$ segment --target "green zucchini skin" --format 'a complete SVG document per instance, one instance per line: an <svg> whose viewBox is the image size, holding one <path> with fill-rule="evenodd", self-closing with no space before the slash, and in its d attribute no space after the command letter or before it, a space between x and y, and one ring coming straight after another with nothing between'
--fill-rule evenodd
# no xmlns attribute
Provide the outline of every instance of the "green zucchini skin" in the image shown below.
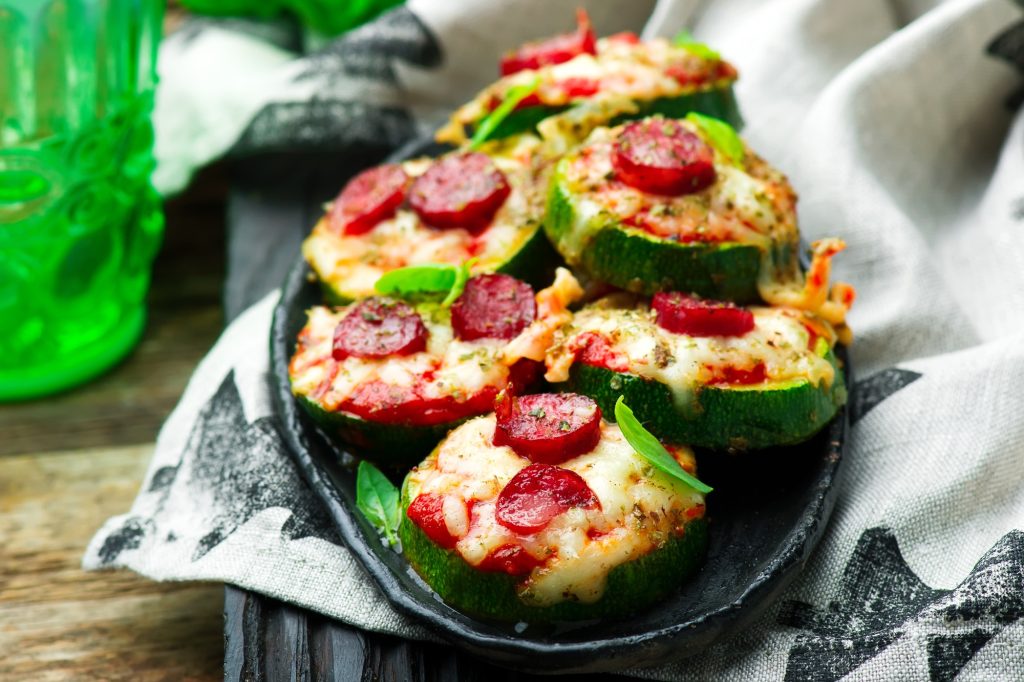
<svg viewBox="0 0 1024 682"><path fill-rule="evenodd" d="M812 437L828 424L845 401L847 395L844 378L831 351L825 357L837 370L831 386L815 385L806 380L793 381L777 388L768 389L706 386L697 390L694 405L684 413L674 403L672 392L662 383L637 376L581 363L574 364L564 388L593 398L598 404L605 419L614 420L614 405L621 394L637 417L655 436L665 441L718 450L751 450L800 443Z"/></svg>
<svg viewBox="0 0 1024 682"><path fill-rule="evenodd" d="M626 290L647 295L660 291L681 291L708 298L746 303L760 301L757 284L764 256L756 246L730 242L711 244L681 243L659 238L642 230L626 226L609 217L606 223L594 229L578 247L578 262L568 247L577 221L577 212L565 186L559 181L561 174L556 168L549 193L544 227L546 232L558 251L571 263L579 266L594 278ZM796 247L783 247L772 257L778 260L791 260L797 252Z"/></svg>
<svg viewBox="0 0 1024 682"><path fill-rule="evenodd" d="M525 240L517 251L509 256L507 260L492 271L508 274L530 284L536 291L551 284L556 268L565 262L547 239L539 223L533 233ZM357 298L323 279L318 277L323 296L327 304L337 306L349 305Z"/></svg>
<svg viewBox="0 0 1024 682"><path fill-rule="evenodd" d="M645 101L635 101L638 107L637 113L619 115L606 124L613 126L625 121L660 114L670 118L683 118L687 113L695 112L714 117L729 123L738 130L742 127L743 121L731 84L725 87L718 87L670 97L663 97ZM483 139L488 140L500 139L519 134L535 132L538 124L544 119L567 110L572 105L550 106L538 105L515 110L499 123L491 133Z"/></svg>
<svg viewBox="0 0 1024 682"><path fill-rule="evenodd" d="M537 291L551 285L557 267L564 265L564 261L547 238L540 224L535 231L516 253L511 256L504 264L497 268L496 272L507 274L528 283Z"/></svg>
<svg viewBox="0 0 1024 682"><path fill-rule="evenodd" d="M620 115L609 122L608 126L612 127L628 120L638 119L660 114L668 118L683 118L689 113L694 112L713 117L728 123L738 131L742 129L744 122L731 84L725 87L718 87L677 96L658 98L653 100L636 102L638 109L637 113Z"/></svg>
<svg viewBox="0 0 1024 682"><path fill-rule="evenodd" d="M447 434L450 430L461 424L462 420L427 426L376 422L366 420L351 414L324 410L321 406L307 397L296 395L296 399L317 425L330 437L358 449L360 456L387 467L408 468L421 461Z"/></svg>
<svg viewBox="0 0 1024 682"><path fill-rule="evenodd" d="M702 564L708 545L707 521L703 518L687 522L683 535L672 538L661 547L635 560L619 565L610 571L603 596L596 602L588 604L572 601L541 607L527 605L518 598L515 588L516 578L506 574L480 571L468 564L454 551L437 546L405 513L410 503L408 486L403 486L402 497L403 512L399 530L403 555L429 586L450 606L473 616L501 621L540 623L626 616L653 604L675 590Z"/></svg>

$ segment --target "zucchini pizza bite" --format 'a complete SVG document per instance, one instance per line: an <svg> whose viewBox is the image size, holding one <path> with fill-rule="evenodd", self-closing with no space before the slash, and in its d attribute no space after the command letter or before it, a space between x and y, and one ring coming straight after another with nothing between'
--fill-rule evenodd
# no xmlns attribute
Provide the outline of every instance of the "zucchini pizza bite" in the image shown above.
<svg viewBox="0 0 1024 682"><path fill-rule="evenodd" d="M784 175L748 149L729 125L714 119L691 113L684 121L654 117L611 128L596 128L581 146L563 156L553 170L544 228L563 257L597 279L631 291L650 294L662 290L685 291L707 297L744 302L771 300L773 281L801 288L804 280L799 270L796 195Z"/></svg>
<svg viewBox="0 0 1024 682"><path fill-rule="evenodd" d="M514 398L501 395L494 414L478 417L458 427L406 477L402 492L403 515L399 529L404 557L445 602L457 609L481 617L509 621L538 622L620 616L647 607L680 586L701 562L708 542L702 492L655 467L637 453L617 425L603 420L601 411L591 398L570 394L536 394ZM668 447L669 464L693 475L695 469L694 453L686 446Z"/></svg>
<svg viewBox="0 0 1024 682"><path fill-rule="evenodd" d="M374 167L355 176L338 195L303 244L303 254L318 278L329 301L338 304L373 295L375 282L385 273L403 267L426 263L461 263L474 258L473 273L505 272L537 285L549 280L556 257L540 229L546 187L536 181L543 169L539 161L537 138L525 138L488 145L488 152L461 150L432 159L425 158Z"/></svg>
<svg viewBox="0 0 1024 682"><path fill-rule="evenodd" d="M497 139L534 130L541 120L584 102L594 104L607 100L625 100L634 104L629 113L621 113L622 118L634 118L659 113L676 118L695 110L740 125L741 120L732 89L737 76L735 68L707 46L688 39L640 41L634 33L621 33L597 40L585 12L580 10L577 31L525 45L505 56L501 63L502 78L482 91L471 101L456 111L449 124L437 134L438 141L462 144L492 111L519 89L529 88L530 92L499 125L487 133L484 139Z"/></svg>
<svg viewBox="0 0 1024 682"><path fill-rule="evenodd" d="M806 311L784 307L739 307L733 304L699 299L674 292L657 293L650 302L625 293L609 296L581 309L563 330L548 354L546 379L591 397L607 412L621 395L651 432L664 440L715 449L744 450L792 444L807 440L824 427L846 401L845 379L832 351L839 335L830 323Z"/></svg>
<svg viewBox="0 0 1024 682"><path fill-rule="evenodd" d="M296 350L288 366L292 392L322 429L368 457L384 464L411 465L423 457L449 430L464 419L491 411L497 393L509 384L521 391L539 377L545 350L549 346L555 330L571 317L565 306L577 297L572 285L579 285L562 269L553 285L536 294L528 284L501 273L472 276L450 308L435 302L410 303L396 298L377 295L343 307L316 306L309 311L307 324L299 333Z"/></svg>

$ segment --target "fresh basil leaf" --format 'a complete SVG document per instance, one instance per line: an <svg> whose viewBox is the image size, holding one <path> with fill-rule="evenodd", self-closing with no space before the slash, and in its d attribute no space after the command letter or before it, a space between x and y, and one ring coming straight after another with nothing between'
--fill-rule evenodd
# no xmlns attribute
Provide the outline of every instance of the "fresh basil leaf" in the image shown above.
<svg viewBox="0 0 1024 682"><path fill-rule="evenodd" d="M388 272L378 279L375 285L375 289L382 294L391 294L401 296L406 296L419 293L440 293L449 292L457 280L459 266L447 264L421 264L402 268Z"/></svg>
<svg viewBox="0 0 1024 682"><path fill-rule="evenodd" d="M379 278L375 284L375 289L380 293L408 297L418 294L446 294L441 305L448 307L461 295L469 278L472 266L478 261L475 257L460 265L430 263L406 267L391 271Z"/></svg>
<svg viewBox="0 0 1024 682"><path fill-rule="evenodd" d="M691 112L686 115L686 120L691 122L698 126L705 135L709 138L711 145L730 159L735 164L742 168L745 156L744 144L734 128L727 123L718 119L695 112Z"/></svg>
<svg viewBox="0 0 1024 682"><path fill-rule="evenodd" d="M625 438L638 454L659 470L682 481L700 493L710 493L713 489L700 481L695 477L684 470L681 466L655 437L637 420L632 411L624 402L624 398L620 395L614 407L615 418Z"/></svg>
<svg viewBox="0 0 1024 682"><path fill-rule="evenodd" d="M501 103L483 119L479 123L469 144L469 149L474 150L484 143L491 134L500 124L516 107L522 100L538 89L540 81L539 76L529 83L515 86L509 89Z"/></svg>
<svg viewBox="0 0 1024 682"><path fill-rule="evenodd" d="M361 461L357 468L356 498L357 507L363 514L385 537L390 546L398 545L397 532L401 516L400 492L378 468L366 461Z"/></svg>
<svg viewBox="0 0 1024 682"><path fill-rule="evenodd" d="M711 61L718 61L722 59L720 53L711 48L707 45L696 40L689 32L684 29L677 33L671 42L674 46L682 48L686 50L695 56Z"/></svg>

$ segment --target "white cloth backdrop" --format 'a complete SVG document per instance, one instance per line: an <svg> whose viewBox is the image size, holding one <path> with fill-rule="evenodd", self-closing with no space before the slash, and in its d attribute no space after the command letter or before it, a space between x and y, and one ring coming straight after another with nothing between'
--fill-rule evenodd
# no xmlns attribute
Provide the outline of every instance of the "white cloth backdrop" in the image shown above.
<svg viewBox="0 0 1024 682"><path fill-rule="evenodd" d="M827 535L796 583L755 626L724 638L699 657L636 675L669 679L742 679L961 680L1024 679L1024 350L1024 117L1008 105L1021 82L1013 67L985 52L990 43L1024 18L1009 0L787 0L620 2L587 2L600 32L642 28L645 35L671 35L684 26L735 62L742 76L737 89L749 142L788 174L801 195L800 224L808 238L842 235L850 246L837 260L837 277L855 284L859 295L850 320L856 336L852 354L859 381L844 481ZM199 369L161 434L147 480L130 512L109 520L93 540L83 561L87 568L125 566L158 580L225 580L371 629L417 638L427 634L392 611L355 566L283 451L270 409L267 341L274 294L234 321ZM520 40L570 27L576 2L413 0L405 7L307 57L210 25L183 31L165 44L157 115L158 183L167 192L184 186L195 167L240 147L290 143L274 136L281 103L355 101L387 110L395 139L432 129L448 111L494 77L497 55ZM341 149L365 110L341 109L346 131L330 132ZM1014 37L1018 59L1024 59L1024 29ZM309 142L318 131L293 125Z"/></svg>

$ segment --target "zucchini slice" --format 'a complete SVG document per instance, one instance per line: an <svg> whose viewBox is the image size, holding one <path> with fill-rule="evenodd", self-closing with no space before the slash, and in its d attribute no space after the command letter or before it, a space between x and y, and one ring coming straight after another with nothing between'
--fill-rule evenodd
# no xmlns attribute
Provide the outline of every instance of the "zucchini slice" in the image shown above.
<svg viewBox="0 0 1024 682"><path fill-rule="evenodd" d="M311 309L288 368L292 391L307 413L330 437L355 448L368 458L385 465L410 466L427 454L447 432L466 419L492 410L495 395L511 381L519 385L528 383L539 373L535 364L524 360L510 368L501 356L509 341L487 337L470 341L454 338L449 310L436 304L421 304L416 307L428 333L425 349L409 354L377 358L347 357L339 361L333 357L335 329L348 312L349 307L331 308L320 306Z"/></svg>
<svg viewBox="0 0 1024 682"><path fill-rule="evenodd" d="M755 329L739 337L695 337L668 331L659 326L646 303L636 303L628 295L606 298L576 313L574 320L549 355L548 365L564 368L551 379L564 382L564 389L592 397L608 416L620 394L646 428L663 440L719 450L741 451L793 444L807 440L821 430L847 400L844 378L833 352L834 333L828 324L806 312L785 308L752 307Z"/></svg>
<svg viewBox="0 0 1024 682"><path fill-rule="evenodd" d="M511 480L531 463L508 447L492 445L495 417L490 415L468 421L450 434L427 459L408 474L402 489L403 516L399 532L404 557L446 603L473 616L505 621L545 622L623 616L649 606L679 587L701 565L708 543L703 494L655 469L633 451L615 424L603 422L601 438L594 449L560 465L583 478L600 503L599 508L573 508L560 513L538 532L513 532L497 521L497 499ZM440 516L450 539L449 548L439 544L409 516L410 505L424 494L443 497ZM493 567L481 571L500 548L512 548L532 556L528 568L508 572ZM674 447L670 449L683 467L694 472L696 460L688 447Z"/></svg>
<svg viewBox="0 0 1024 682"><path fill-rule="evenodd" d="M545 228L560 255L596 279L633 292L648 294L665 290L683 291L714 299L747 302L759 301L759 281L795 279L798 272L798 233L795 208L796 196L785 177L747 149L741 162L717 148L699 126L686 119L679 124L708 143L714 151L714 183L700 191L676 196L655 195L635 188L618 179L613 159L616 142L624 127L594 129L584 144L562 158L555 167L549 190Z"/></svg>
<svg viewBox="0 0 1024 682"><path fill-rule="evenodd" d="M551 167L543 164L538 153L539 139L523 137L489 145L485 150L505 176L510 187L509 195L486 228L474 234L463 228L437 229L427 225L406 205L362 235L342 234L332 223L329 212L316 225L302 247L304 256L316 275L329 302L340 305L372 295L376 281L389 270L425 263L461 263L476 257L472 273L502 272L526 281L537 287L550 282L554 269L560 260L546 239L541 228L546 181ZM407 175L415 179L430 167L432 159L414 159L401 164Z"/></svg>
<svg viewBox="0 0 1024 682"><path fill-rule="evenodd" d="M597 40L596 55L583 54L559 64L520 71L502 78L483 90L471 101L456 111L449 124L437 134L438 141L462 144L472 135L478 125L505 97L511 88L538 82L535 92L507 117L488 135L486 139L497 139L534 131L542 120L583 103L594 104L612 100L632 102L637 110L612 122L660 113L670 117L680 117L693 111L724 120L738 128L743 124L732 87L737 77L736 68L713 53L699 52L661 38L642 42L620 35Z"/></svg>

